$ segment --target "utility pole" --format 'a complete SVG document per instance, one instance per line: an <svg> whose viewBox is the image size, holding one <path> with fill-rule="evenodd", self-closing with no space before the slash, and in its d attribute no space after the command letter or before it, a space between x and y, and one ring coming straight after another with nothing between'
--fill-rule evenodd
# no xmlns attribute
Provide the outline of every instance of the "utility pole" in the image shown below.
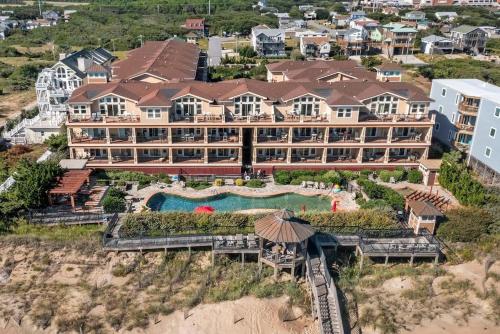
<svg viewBox="0 0 500 334"><path fill-rule="evenodd" d="M141 44L141 48L143 45L143 37L145 37L141 34L142 35L139 35L140 42Z"/></svg>
<svg viewBox="0 0 500 334"><path fill-rule="evenodd" d="M211 0L208 0L208 14L210 17L211 13Z"/></svg>
<svg viewBox="0 0 500 334"><path fill-rule="evenodd" d="M41 0L38 0L39 13L40 17L42 17L42 13Z"/></svg>

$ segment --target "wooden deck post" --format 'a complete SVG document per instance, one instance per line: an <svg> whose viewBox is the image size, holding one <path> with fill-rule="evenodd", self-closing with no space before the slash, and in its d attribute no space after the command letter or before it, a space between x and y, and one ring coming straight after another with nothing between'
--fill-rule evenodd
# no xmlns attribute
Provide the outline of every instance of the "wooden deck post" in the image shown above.
<svg viewBox="0 0 500 334"><path fill-rule="evenodd" d="M274 279L277 280L278 278L278 267L276 264L274 267Z"/></svg>
<svg viewBox="0 0 500 334"><path fill-rule="evenodd" d="M386 255L385 260L385 265L388 265L389 257L390 256Z"/></svg>
<svg viewBox="0 0 500 334"><path fill-rule="evenodd" d="M361 254L360 265L360 271L361 271L363 266L364 260L364 256L365 255Z"/></svg>
<svg viewBox="0 0 500 334"><path fill-rule="evenodd" d="M245 261L245 254L243 251L241 255L242 257L242 267L244 267Z"/></svg>
<svg viewBox="0 0 500 334"><path fill-rule="evenodd" d="M438 253L435 257L434 262L436 265L439 263L439 255Z"/></svg>
<svg viewBox="0 0 500 334"><path fill-rule="evenodd" d="M213 267L215 264L215 252L212 248L211 261Z"/></svg>
<svg viewBox="0 0 500 334"><path fill-rule="evenodd" d="M410 258L410 265L413 266L414 258L413 254Z"/></svg>

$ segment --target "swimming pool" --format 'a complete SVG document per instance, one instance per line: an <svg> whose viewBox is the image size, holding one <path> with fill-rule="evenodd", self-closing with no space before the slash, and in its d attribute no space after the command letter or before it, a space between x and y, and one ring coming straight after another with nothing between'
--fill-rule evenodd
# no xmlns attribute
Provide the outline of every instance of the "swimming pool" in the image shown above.
<svg viewBox="0 0 500 334"><path fill-rule="evenodd" d="M285 208L296 211L300 211L304 205L307 211L329 211L331 206L331 200L325 196L306 196L293 193L288 193L267 197L248 197L229 193L225 193L203 198L195 199L176 195L161 193L157 193L150 198L146 205L154 211L182 211L193 212L196 207L206 205L214 207L217 212L246 210L251 209L281 209Z"/></svg>

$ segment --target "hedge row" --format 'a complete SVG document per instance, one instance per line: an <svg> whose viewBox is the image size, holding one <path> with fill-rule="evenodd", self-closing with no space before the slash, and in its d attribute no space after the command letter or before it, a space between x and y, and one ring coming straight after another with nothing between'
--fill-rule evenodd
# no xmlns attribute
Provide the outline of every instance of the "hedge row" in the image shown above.
<svg viewBox="0 0 500 334"><path fill-rule="evenodd" d="M372 200L382 200L386 202L389 206L398 211L404 209L404 205L405 201L403 196L394 190L390 188L380 185L372 181L365 179L360 178L357 182L361 186L368 197Z"/></svg>
<svg viewBox="0 0 500 334"><path fill-rule="evenodd" d="M168 234L192 234L201 233L222 234L249 233L254 231L254 224L256 220L264 216L266 214L251 215L235 213L228 213L200 214L184 212L148 212L142 213L128 214L124 219L119 233L121 237L156 236L160 236ZM356 211L332 213L305 213L296 215L300 218L314 226L340 227L345 226L357 226L365 228L387 228L396 227L397 223L393 214L377 210L358 210Z"/></svg>

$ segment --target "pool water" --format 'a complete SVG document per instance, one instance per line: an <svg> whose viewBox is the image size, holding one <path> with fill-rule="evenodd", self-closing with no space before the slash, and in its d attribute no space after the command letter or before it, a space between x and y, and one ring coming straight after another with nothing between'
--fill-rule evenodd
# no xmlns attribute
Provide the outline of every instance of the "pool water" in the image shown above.
<svg viewBox="0 0 500 334"><path fill-rule="evenodd" d="M193 212L196 207L204 205L212 206L217 212L246 210L251 209L288 209L299 212L304 205L307 211L329 211L331 207L331 201L328 197L320 196L306 196L293 193L289 193L267 197L249 197L228 193L220 194L204 198L194 199L176 195L161 193L157 193L148 200L147 205L154 211L182 211Z"/></svg>

